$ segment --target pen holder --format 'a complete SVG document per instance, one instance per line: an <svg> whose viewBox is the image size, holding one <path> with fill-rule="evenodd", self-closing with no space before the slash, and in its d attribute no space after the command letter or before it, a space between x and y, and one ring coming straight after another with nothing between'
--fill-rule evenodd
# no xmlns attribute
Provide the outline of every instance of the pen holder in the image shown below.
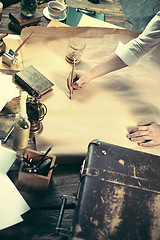
<svg viewBox="0 0 160 240"><path fill-rule="evenodd" d="M51 160L50 168L51 166L52 170L49 171L47 176L36 174L38 173L31 173L25 172L23 171L24 163L25 162L22 162L20 168L18 178L18 182L17 186L19 190L23 192L33 193L38 193L42 194L45 193L48 188L49 183L51 178L52 173L54 164L55 164L56 157L53 155L47 155L45 158L45 159L50 158ZM41 158L43 154L40 152L34 150L28 149L27 149L25 154L26 156L28 155L31 160L32 157L34 163L36 164Z"/></svg>

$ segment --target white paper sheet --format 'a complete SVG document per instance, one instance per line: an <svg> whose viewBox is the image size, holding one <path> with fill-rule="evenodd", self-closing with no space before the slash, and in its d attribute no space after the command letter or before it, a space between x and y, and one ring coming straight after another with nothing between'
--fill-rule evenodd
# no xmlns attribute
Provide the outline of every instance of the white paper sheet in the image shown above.
<svg viewBox="0 0 160 240"><path fill-rule="evenodd" d="M85 14L84 13L80 20L78 24L78 27L99 27L114 28L119 28L123 29L122 28L113 24L97 19L89 16Z"/></svg>
<svg viewBox="0 0 160 240"><path fill-rule="evenodd" d="M0 111L2 110L6 103L12 100L13 98L18 96L19 95L19 91L16 87L16 86L12 81L12 77L11 75L7 75L0 73Z"/></svg>
<svg viewBox="0 0 160 240"><path fill-rule="evenodd" d="M13 151L4 147L0 146L0 195L1 193L0 200L0 230L1 230L8 227L23 221L22 217L20 216L30 209L29 207L15 186L6 174L9 169L12 165L15 160L16 156L16 152Z"/></svg>

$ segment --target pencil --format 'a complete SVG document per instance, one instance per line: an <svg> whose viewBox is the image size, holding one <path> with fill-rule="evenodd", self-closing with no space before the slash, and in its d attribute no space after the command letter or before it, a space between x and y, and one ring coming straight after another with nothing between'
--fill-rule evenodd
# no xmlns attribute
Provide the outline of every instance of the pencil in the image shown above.
<svg viewBox="0 0 160 240"><path fill-rule="evenodd" d="M41 164L42 164L45 159L45 158L47 155L51 150L53 146L53 144L45 153L41 158L36 166L37 169Z"/></svg>
<svg viewBox="0 0 160 240"><path fill-rule="evenodd" d="M6 143L9 137L13 131L15 126L16 125L12 125L12 126L5 137L2 142L5 143Z"/></svg>
<svg viewBox="0 0 160 240"><path fill-rule="evenodd" d="M73 58L73 64L71 78L71 85L70 96L70 100L72 97L73 89L72 84L73 86L73 79L75 66L75 58Z"/></svg>

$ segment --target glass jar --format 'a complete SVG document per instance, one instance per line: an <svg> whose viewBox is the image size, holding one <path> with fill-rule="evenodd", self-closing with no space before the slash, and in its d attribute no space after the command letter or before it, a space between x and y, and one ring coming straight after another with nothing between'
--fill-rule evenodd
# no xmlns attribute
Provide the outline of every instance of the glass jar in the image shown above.
<svg viewBox="0 0 160 240"><path fill-rule="evenodd" d="M75 38L73 39L69 39L68 44L66 51L66 58L65 56L66 61L73 64L75 59L75 64L79 63L81 59L81 56L86 46L86 44L84 40L79 38Z"/></svg>
<svg viewBox="0 0 160 240"><path fill-rule="evenodd" d="M36 11L37 7L37 0L21 0L21 13L26 17L32 17Z"/></svg>

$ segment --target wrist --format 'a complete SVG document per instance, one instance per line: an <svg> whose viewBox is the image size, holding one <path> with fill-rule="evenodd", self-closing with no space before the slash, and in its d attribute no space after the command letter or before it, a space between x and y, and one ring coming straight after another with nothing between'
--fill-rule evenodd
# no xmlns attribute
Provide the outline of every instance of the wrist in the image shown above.
<svg viewBox="0 0 160 240"><path fill-rule="evenodd" d="M88 82L98 77L99 76L96 70L96 69L93 68L91 69L87 72L87 76L86 77L88 80Z"/></svg>

